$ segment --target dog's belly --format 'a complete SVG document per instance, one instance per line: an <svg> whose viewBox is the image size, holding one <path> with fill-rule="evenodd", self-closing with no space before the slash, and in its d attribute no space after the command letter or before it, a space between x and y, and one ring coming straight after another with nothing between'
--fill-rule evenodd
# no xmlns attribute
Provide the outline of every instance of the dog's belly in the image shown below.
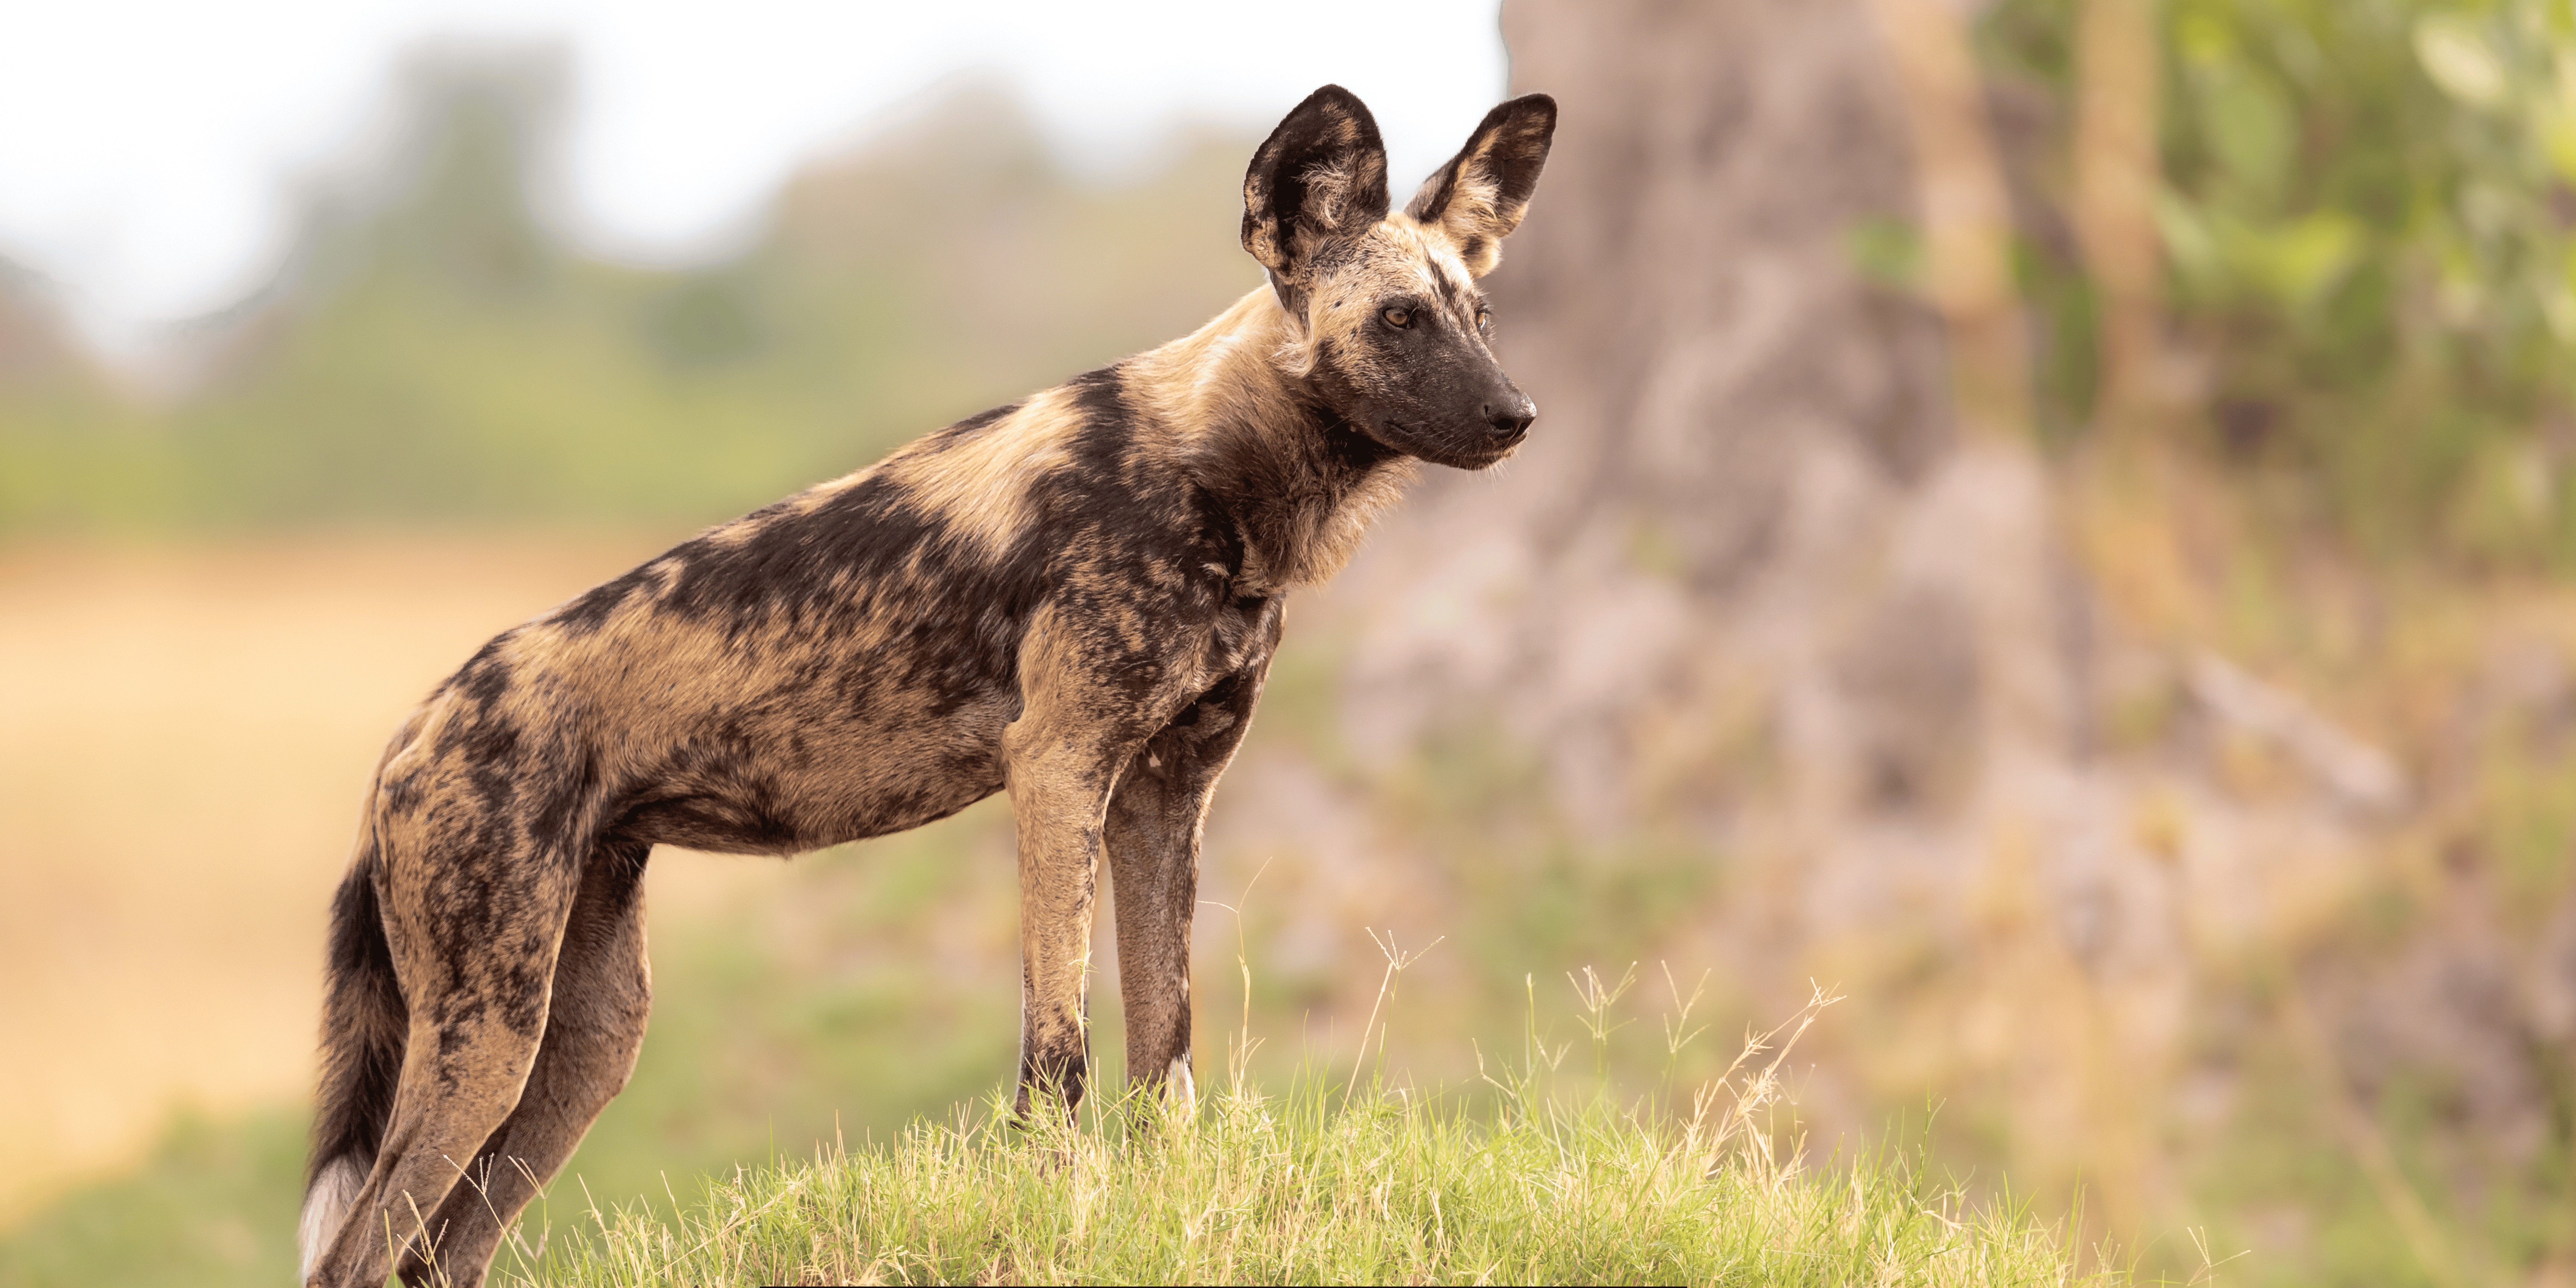
<svg viewBox="0 0 2576 1288"><path fill-rule="evenodd" d="M724 853L790 854L902 831L948 816L1002 789L1000 734L1010 712L999 699L965 706L946 719L887 727L830 728L770 727L749 738L685 741L640 779L630 799L614 810L613 835Z"/></svg>
<svg viewBox="0 0 2576 1288"><path fill-rule="evenodd" d="M657 801L636 807L613 829L616 834L645 841L719 853L788 855L907 830L951 815L1001 789L999 780L971 785L952 780L923 793L898 800L844 802L839 809L813 811L809 816L766 808L754 803L708 798Z"/></svg>

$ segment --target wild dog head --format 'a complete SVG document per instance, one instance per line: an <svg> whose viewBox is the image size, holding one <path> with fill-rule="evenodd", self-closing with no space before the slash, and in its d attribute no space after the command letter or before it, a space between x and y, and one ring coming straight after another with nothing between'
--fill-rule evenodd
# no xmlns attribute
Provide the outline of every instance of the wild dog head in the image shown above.
<svg viewBox="0 0 2576 1288"><path fill-rule="evenodd" d="M1499 263L1501 241L1519 225L1545 162L1557 116L1553 99L1537 93L1508 101L1490 111L1459 153L1429 179L1401 213L1390 213L1386 152L1370 111L1350 91L1328 84L1288 114L1257 152L1246 175L1242 244L1266 269L1282 304L1302 330L1291 366L1333 410L1390 449L1436 463L1478 470L1505 458L1526 436L1536 407L1506 376L1487 345L1494 318L1475 282Z"/></svg>

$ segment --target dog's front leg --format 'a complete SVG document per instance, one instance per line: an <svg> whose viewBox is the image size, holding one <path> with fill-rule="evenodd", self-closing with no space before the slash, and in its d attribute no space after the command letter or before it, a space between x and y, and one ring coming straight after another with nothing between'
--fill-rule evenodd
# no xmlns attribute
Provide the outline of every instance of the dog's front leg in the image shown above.
<svg viewBox="0 0 2576 1288"><path fill-rule="evenodd" d="M1033 1098L1060 1097L1066 1113L1079 1103L1085 1091L1088 954L1102 836L1101 820L1111 783L1097 756L1082 748L1056 748L1052 754L1021 754L1012 757L1009 792L1016 826L1023 958L1023 1030L1016 1105L1022 1119L1030 1113Z"/></svg>
<svg viewBox="0 0 2576 1288"><path fill-rule="evenodd" d="M1185 1112L1196 1102L1191 1062L1190 936L1204 816L1217 781L1239 745L1267 673L1267 656L1211 687L1138 751L1119 778L1107 812L1106 842L1113 880L1129 1084L1160 1088Z"/></svg>
<svg viewBox="0 0 2576 1288"><path fill-rule="evenodd" d="M1122 703L1101 672L1118 670L1119 659L1101 657L1075 633L1055 629L1053 613L1041 613L1021 657L1023 710L1002 734L1007 784L1017 835L1023 958L1023 1034L1015 1109L1025 1122L1035 1100L1059 1098L1067 1115L1081 1102L1087 1073L1086 1002L1088 956L1107 802L1119 771L1143 736L1132 700Z"/></svg>

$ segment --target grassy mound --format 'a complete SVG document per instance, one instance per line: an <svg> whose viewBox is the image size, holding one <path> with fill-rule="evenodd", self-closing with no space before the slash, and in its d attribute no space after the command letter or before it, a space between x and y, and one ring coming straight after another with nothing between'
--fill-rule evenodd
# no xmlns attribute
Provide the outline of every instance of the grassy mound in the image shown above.
<svg viewBox="0 0 2576 1288"><path fill-rule="evenodd" d="M1928 1181L1918 1154L1889 1153L1810 1167L1781 1129L1778 1031L1751 1042L1733 1070L1686 1101L1568 1102L1549 1093L1564 1053L1535 1048L1523 1067L1470 1094L1437 1095L1310 1074L1284 1096L1266 1096L1240 1076L1195 1113L1136 1099L1085 1112L1082 1121L1014 1125L1003 1102L961 1110L954 1124L917 1123L892 1145L823 1149L812 1162L739 1169L670 1221L641 1207L587 1211L574 1230L555 1230L543 1210L532 1212L494 1272L495 1283L584 1285L983 1282L1626 1282L1716 1284L2100 1284L2126 1281L2120 1270L2081 1271L2066 1235L2007 1200L1977 1203L1959 1186Z"/></svg>

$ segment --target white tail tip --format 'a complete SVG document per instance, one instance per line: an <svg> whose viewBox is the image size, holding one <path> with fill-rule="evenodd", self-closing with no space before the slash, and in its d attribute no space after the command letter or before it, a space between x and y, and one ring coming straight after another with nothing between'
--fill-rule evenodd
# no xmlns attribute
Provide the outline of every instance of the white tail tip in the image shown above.
<svg viewBox="0 0 2576 1288"><path fill-rule="evenodd" d="M298 1240L301 1256L299 1283L309 1283L318 1264L365 1182L365 1174L354 1159L344 1157L328 1163L316 1177L308 1193L298 1225Z"/></svg>

